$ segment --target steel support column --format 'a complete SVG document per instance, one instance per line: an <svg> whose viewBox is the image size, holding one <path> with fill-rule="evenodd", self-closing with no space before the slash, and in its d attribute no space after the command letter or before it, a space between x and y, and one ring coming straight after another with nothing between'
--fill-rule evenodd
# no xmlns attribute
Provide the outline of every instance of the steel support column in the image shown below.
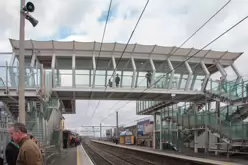
<svg viewBox="0 0 248 165"><path fill-rule="evenodd" d="M149 60L152 70L152 76L151 81L150 88L152 88L157 84L153 84L155 83L154 79L155 79L156 70L152 57L150 57Z"/></svg>
<svg viewBox="0 0 248 165"><path fill-rule="evenodd" d="M136 76L137 72L136 65L133 57L131 57L131 61L133 70L132 80L131 84L131 88L134 88L135 86L135 81L136 83L135 79L136 81Z"/></svg>
<svg viewBox="0 0 248 165"><path fill-rule="evenodd" d="M14 52L13 51L11 58L9 66L11 67L9 67L9 71L11 86L13 87L17 87L16 84L17 83L15 77L16 76L17 76L15 72L14 74L14 64L16 57Z"/></svg>
<svg viewBox="0 0 248 165"><path fill-rule="evenodd" d="M32 55L30 66L31 78L30 76L32 83L32 87L35 86L35 76L34 69L36 57L36 55L34 52Z"/></svg>
<svg viewBox="0 0 248 165"><path fill-rule="evenodd" d="M194 131L194 152L197 153L198 152L197 143L197 131Z"/></svg>
<svg viewBox="0 0 248 165"><path fill-rule="evenodd" d="M76 86L76 68L75 70L76 66L76 61L75 63L76 59L76 58L75 54L73 54L72 59L72 87L75 88Z"/></svg>
<svg viewBox="0 0 248 165"><path fill-rule="evenodd" d="M100 140L102 140L102 123L100 123Z"/></svg>
<svg viewBox="0 0 248 165"><path fill-rule="evenodd" d="M241 80L241 76L242 77L240 73L234 64L231 65L231 66L237 77L236 83L237 81L237 83Z"/></svg>
<svg viewBox="0 0 248 165"><path fill-rule="evenodd" d="M220 72L222 76L221 79L224 80L226 79L227 75L227 74L222 66L219 62L216 62L216 66Z"/></svg>
<svg viewBox="0 0 248 165"><path fill-rule="evenodd" d="M37 60L36 61L36 65L35 63L36 67L36 84L38 86L36 86L38 90L40 88L39 83L39 76L38 71L40 68L39 69L39 64ZM52 76L53 76L53 72L52 71ZM52 78L53 78L53 77L52 77Z"/></svg>
<svg viewBox="0 0 248 165"><path fill-rule="evenodd" d="M207 85L210 75L210 74L204 62L203 61L199 62L201 63L201 66L205 74L205 77L202 83L201 91L203 92L205 89Z"/></svg>
<svg viewBox="0 0 248 165"><path fill-rule="evenodd" d="M57 54L53 53L52 58L51 66L52 74L52 84L53 88L56 87L57 83L56 82L55 73L55 69L56 55ZM59 76L58 78L57 76L57 82L58 80Z"/></svg>
<svg viewBox="0 0 248 165"><path fill-rule="evenodd" d="M23 5L24 7L25 5L25 0L21 0L20 7L20 16L19 41L19 122L26 124L25 109L25 51L24 53L25 45L24 46L25 39L25 17L22 12Z"/></svg>
<svg viewBox="0 0 248 165"><path fill-rule="evenodd" d="M183 77L183 74L180 74L179 82L178 85L178 89L180 89Z"/></svg>
<svg viewBox="0 0 248 165"><path fill-rule="evenodd" d="M154 118L153 129L153 149L156 149L156 113L154 113L153 118Z"/></svg>
<svg viewBox="0 0 248 165"><path fill-rule="evenodd" d="M171 89L172 87L172 81L173 83L174 75L175 71L173 66L170 60L171 59L167 59L168 65L171 71L170 80L169 79L168 89Z"/></svg>
<svg viewBox="0 0 248 165"><path fill-rule="evenodd" d="M197 75L193 75L193 78L191 83L190 90L194 90L195 83L196 81Z"/></svg>
<svg viewBox="0 0 248 165"><path fill-rule="evenodd" d="M162 122L162 114L163 112L161 108L160 113L160 150L163 150L162 135L162 130L163 132L162 125L163 127Z"/></svg>
<svg viewBox="0 0 248 165"><path fill-rule="evenodd" d="M95 82L96 70L96 64L95 55L94 53L92 57L93 71L93 75L92 88L96 87L95 86Z"/></svg>
<svg viewBox="0 0 248 165"><path fill-rule="evenodd" d="M112 57L113 71L113 78L112 83L113 81L112 85L113 83L113 87L116 87L115 79L116 77L116 71L117 71L115 58L113 55Z"/></svg>
<svg viewBox="0 0 248 165"><path fill-rule="evenodd" d="M185 61L185 65L187 69L188 73L189 72L187 80L185 87L185 91L187 91L189 89L190 83L192 79L192 75L193 73L191 68L187 61Z"/></svg>
<svg viewBox="0 0 248 165"><path fill-rule="evenodd" d="M119 132L118 121L118 111L116 111L116 136L117 140L119 136Z"/></svg>

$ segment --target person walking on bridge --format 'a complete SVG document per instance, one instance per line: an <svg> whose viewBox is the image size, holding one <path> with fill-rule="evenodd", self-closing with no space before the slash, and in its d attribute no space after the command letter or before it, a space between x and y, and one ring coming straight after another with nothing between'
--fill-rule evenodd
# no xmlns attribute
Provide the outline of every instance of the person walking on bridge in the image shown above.
<svg viewBox="0 0 248 165"><path fill-rule="evenodd" d="M116 87L118 88L120 83L120 79L119 74L117 74L115 79Z"/></svg>
<svg viewBox="0 0 248 165"><path fill-rule="evenodd" d="M147 80L147 88L149 88L151 84L152 74L149 70L145 76Z"/></svg>
<svg viewBox="0 0 248 165"><path fill-rule="evenodd" d="M27 134L27 130L24 124L16 122L13 126L14 130L12 135L13 137L14 142L18 144L20 148L17 160L16 165L44 165L42 154L37 144L34 143Z"/></svg>

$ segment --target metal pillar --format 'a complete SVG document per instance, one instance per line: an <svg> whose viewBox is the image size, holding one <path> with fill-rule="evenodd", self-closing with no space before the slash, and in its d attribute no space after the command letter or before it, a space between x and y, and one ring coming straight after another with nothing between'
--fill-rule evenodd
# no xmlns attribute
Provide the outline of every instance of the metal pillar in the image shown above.
<svg viewBox="0 0 248 165"><path fill-rule="evenodd" d="M118 122L118 111L116 111L116 137L117 139L119 135Z"/></svg>
<svg viewBox="0 0 248 165"><path fill-rule="evenodd" d="M185 65L189 73L188 76L185 87L186 92L188 89L189 89L191 80L192 78L193 73L191 68L187 61L185 61Z"/></svg>
<svg viewBox="0 0 248 165"><path fill-rule="evenodd" d="M22 9L25 4L25 0L21 0L20 11L20 19L19 44L19 122L26 124L25 113L25 88L24 84L25 72L25 57L24 50L25 30L24 32L25 24L25 18L22 12Z"/></svg>
<svg viewBox="0 0 248 165"><path fill-rule="evenodd" d="M116 74L117 71L115 58L113 55L112 57L113 71L113 75L112 86L115 87L116 87L116 85L115 80L116 76L117 72Z"/></svg>
<svg viewBox="0 0 248 165"><path fill-rule="evenodd" d="M94 53L92 57L93 69L93 77L92 86L91 84L89 85L93 87L92 88L96 87L95 86L95 82L96 70L97 69L96 66L95 56Z"/></svg>
<svg viewBox="0 0 248 165"><path fill-rule="evenodd" d="M221 124L219 119L220 117L220 102L218 101L216 101L216 105L217 117L217 122L219 126L220 128L221 126ZM220 138L216 137L217 139L217 149L215 153L215 155L218 155L218 151L220 147L219 145L220 143Z"/></svg>
<svg viewBox="0 0 248 165"><path fill-rule="evenodd" d="M149 59L152 70L152 76L151 81L150 88L152 88L157 85L153 83L155 83L155 78L156 70L152 57L149 58Z"/></svg>
<svg viewBox="0 0 248 165"><path fill-rule="evenodd" d="M167 59L168 65L171 71L171 73L169 82L168 89L171 89L172 87L172 85L174 77L175 70L170 60L171 59Z"/></svg>
<svg viewBox="0 0 248 165"><path fill-rule="evenodd" d="M205 137L206 135L205 139L206 137L205 146L205 154L207 154L209 150L209 132L207 127L205 125Z"/></svg>
<svg viewBox="0 0 248 165"><path fill-rule="evenodd" d="M75 54L73 54L72 59L72 85L74 89L76 86L76 58Z"/></svg>
<svg viewBox="0 0 248 165"><path fill-rule="evenodd" d="M161 108L160 113L160 150L163 150L162 139L162 112L163 112Z"/></svg>
<svg viewBox="0 0 248 165"><path fill-rule="evenodd" d="M197 153L198 152L197 143L197 131L194 131L194 152Z"/></svg>
<svg viewBox="0 0 248 165"><path fill-rule="evenodd" d="M202 60L201 62L201 66L204 71L205 75L205 77L202 83L201 91L203 92L206 88L210 75L210 74L204 62Z"/></svg>
<svg viewBox="0 0 248 165"><path fill-rule="evenodd" d="M221 80L225 80L227 76L227 74L223 67L222 66L218 61L216 64L216 66L220 72L222 76L221 79Z"/></svg>
<svg viewBox="0 0 248 165"><path fill-rule="evenodd" d="M102 140L102 123L100 123L100 140Z"/></svg>
<svg viewBox="0 0 248 165"><path fill-rule="evenodd" d="M135 80L137 73L136 65L133 57L131 57L131 61L133 69L133 73L132 77L131 88L134 88L135 86Z"/></svg>
<svg viewBox="0 0 248 165"><path fill-rule="evenodd" d="M194 152L197 153L198 152L197 143L198 132L196 129L194 132ZM195 103L193 103L193 109L195 115L197 113L197 104ZM196 115L195 117L195 122L197 120ZM194 126L195 128L195 125Z"/></svg>
<svg viewBox="0 0 248 165"><path fill-rule="evenodd" d="M153 149L156 149L156 112L154 115L153 131Z"/></svg>

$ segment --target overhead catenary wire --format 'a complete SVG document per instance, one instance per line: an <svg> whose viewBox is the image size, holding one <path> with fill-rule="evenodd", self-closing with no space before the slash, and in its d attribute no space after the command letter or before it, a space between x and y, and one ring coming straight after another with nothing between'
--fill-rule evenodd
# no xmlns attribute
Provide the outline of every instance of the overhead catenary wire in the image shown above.
<svg viewBox="0 0 248 165"><path fill-rule="evenodd" d="M216 41L231 30L238 25L244 21L248 18L248 16L245 17L229 28L217 37L207 44L197 51L197 52L190 56L184 61L179 64L173 69L166 73L167 74L178 68L180 66L193 57L201 51ZM115 111L117 111L124 107L125 106L129 103L131 102L131 101L129 102L124 105L120 107ZM153 85L155 84L163 78L165 77L165 75L159 79L152 84ZM150 88L145 88L147 89L144 89L139 97L141 97L145 91L149 89ZM112 114L107 115L109 116Z"/></svg>
<svg viewBox="0 0 248 165"><path fill-rule="evenodd" d="M97 70L98 63L100 56L101 52L104 39L107 27L108 22L111 9L112 4L112 0L110 0L108 11L106 19L104 28L101 41L99 52L97 58L96 64L96 68Z"/></svg>
<svg viewBox="0 0 248 165"><path fill-rule="evenodd" d="M115 67L113 72L110 78L111 79L116 71L117 67L118 67L119 63L123 56L129 44L129 43L131 40L135 31L136 31L136 29L145 11L148 5L150 0L147 0L147 1L137 21L135 25L133 30L132 31L130 36L127 42L121 55L116 65L116 67ZM96 111L99 106L100 102L100 99L92 115L92 117L93 117ZM107 87L106 85L104 92L106 92Z"/></svg>
<svg viewBox="0 0 248 165"><path fill-rule="evenodd" d="M219 13L233 0L230 0L227 2L218 10L205 22L191 35L184 41L183 41L181 45L174 50L172 50L172 52L170 54L164 61L168 60L168 58L170 58L175 53L183 46L195 35L208 23ZM120 100L109 109L108 113L119 103L122 101ZM144 78L138 85L142 83L146 78ZM131 89L131 91L129 92L131 92L135 89ZM125 103L128 104L132 101L127 102L129 103ZM168 73L163 74L165 75Z"/></svg>
<svg viewBox="0 0 248 165"><path fill-rule="evenodd" d="M98 63L102 48L103 41L105 36L106 31L108 22L111 9L112 4L112 0L110 0L110 1L109 5L106 19L103 31L101 42L99 52L97 58L96 64L96 68L97 70ZM87 109L85 113L86 114L87 114L88 108ZM88 106L89 108L89 103Z"/></svg>
<svg viewBox="0 0 248 165"><path fill-rule="evenodd" d="M216 41L227 33L235 27L241 23L248 18L248 16L245 17L232 26L217 37L207 44L192 55L190 56L184 61L180 63L175 67L173 69L166 73L167 74L173 71L179 67L193 57L203 50L210 45ZM153 85L155 84L163 78L164 78L165 75L159 79L152 84ZM147 88L143 91L141 92L143 93L149 88Z"/></svg>

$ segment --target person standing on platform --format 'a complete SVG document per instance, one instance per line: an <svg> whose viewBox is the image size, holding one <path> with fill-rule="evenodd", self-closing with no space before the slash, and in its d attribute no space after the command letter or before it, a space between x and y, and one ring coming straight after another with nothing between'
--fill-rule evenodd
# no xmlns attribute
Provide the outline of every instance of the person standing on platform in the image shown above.
<svg viewBox="0 0 248 165"><path fill-rule="evenodd" d="M27 134L27 130L24 124L18 122L13 125L14 130L12 135L13 137L14 142L18 144L20 148L17 160L16 165L44 165L43 158L42 154L37 144L34 143Z"/></svg>
<svg viewBox="0 0 248 165"><path fill-rule="evenodd" d="M149 88L151 84L151 81L152 75L150 71L149 70L145 76L147 80L147 88Z"/></svg>
<svg viewBox="0 0 248 165"><path fill-rule="evenodd" d="M120 79L119 74L117 74L115 79L116 87L118 88L120 83Z"/></svg>
<svg viewBox="0 0 248 165"><path fill-rule="evenodd" d="M14 128L12 127L9 129L10 137L11 140L6 147L5 153L6 159L7 164L10 165L16 165L16 161L19 153L19 146L15 143L14 142L13 138Z"/></svg>

